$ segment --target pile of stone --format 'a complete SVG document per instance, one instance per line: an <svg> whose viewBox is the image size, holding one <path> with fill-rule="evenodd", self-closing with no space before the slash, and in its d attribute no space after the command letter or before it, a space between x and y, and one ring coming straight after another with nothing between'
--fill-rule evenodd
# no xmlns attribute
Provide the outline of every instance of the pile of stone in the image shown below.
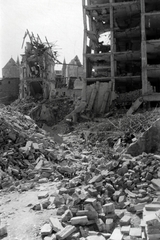
<svg viewBox="0 0 160 240"><path fill-rule="evenodd" d="M64 119L66 115L73 111L74 107L73 101L74 100L69 97L62 96L62 97L57 96L53 99L49 101L48 100L44 101L44 99L35 99L30 97L24 100L17 100L13 103L11 105L11 109L14 110L21 112L23 114L28 115L32 118L33 118L37 125L40 126L44 123L50 126L52 126L58 123Z"/></svg>
<svg viewBox="0 0 160 240"><path fill-rule="evenodd" d="M13 111L9 111L6 107L0 110L0 161L1 172L0 175L0 188L8 187L12 184L14 179L30 179L34 176L33 172L34 168L38 163L40 158L47 160L48 152L45 151L45 149L50 148L54 148L55 144L54 139L47 136L44 130L39 129L32 119L29 116L23 115L18 112Z"/></svg>
<svg viewBox="0 0 160 240"><path fill-rule="evenodd" d="M123 93L119 94L118 98L116 100L116 104L118 105L122 104L123 105L128 104L132 102L136 101L136 99L142 96L142 91L140 90L134 90L136 91L131 91L127 93Z"/></svg>
<svg viewBox="0 0 160 240"><path fill-rule="evenodd" d="M160 156L152 154L143 154L137 157L132 157L128 154L122 154L118 159L103 163L98 161L98 159L94 159L94 161L87 161L87 152L84 151L82 155L86 155L83 159L82 164L83 167L77 172L77 176L69 179L65 176L59 183L59 191L51 195L45 192L40 194L39 198L41 202L32 207L35 210L57 208L57 216L53 218L53 217L42 227L41 232L42 237L47 240L60 239L74 239L89 240L96 239L100 240L107 239L114 240L139 239L143 239L143 233L147 234L147 228L145 228L145 233L138 217L142 215L144 207L154 201L158 204L160 200ZM139 222L134 223L135 213L139 221Z"/></svg>
<svg viewBox="0 0 160 240"><path fill-rule="evenodd" d="M160 237L160 202L158 203L157 203L146 205L143 211L143 218L142 223L144 234L146 234L148 236L148 240L158 240Z"/></svg>
<svg viewBox="0 0 160 240"><path fill-rule="evenodd" d="M160 214L158 210L160 209L160 195L150 204L143 203L139 204L132 204L132 209L127 207L130 203L128 198L123 207L113 202L106 192L102 194L100 194L99 190L93 186L96 182L92 180L93 182L84 187L73 187L73 180L68 182L68 187L59 186L59 191L53 194L49 195L49 193L45 191L39 192L38 199L42 202L31 207L35 210L57 208L57 216L51 216L49 220L41 228L41 235L44 240L57 240L61 239L72 240L103 240L108 239L112 240L145 239L148 234L149 239L153 240L159 239L160 219ZM139 213L143 213L143 218L139 217ZM146 213L146 211L151 211L151 214ZM153 215L153 210L156 211ZM64 181L61 185L62 185L66 182ZM137 219L135 217L135 210Z"/></svg>

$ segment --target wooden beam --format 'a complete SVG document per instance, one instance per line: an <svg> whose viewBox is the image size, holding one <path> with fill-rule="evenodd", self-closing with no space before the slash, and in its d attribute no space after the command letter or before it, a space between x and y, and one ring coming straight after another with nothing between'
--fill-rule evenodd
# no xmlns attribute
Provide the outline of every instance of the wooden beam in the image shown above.
<svg viewBox="0 0 160 240"><path fill-rule="evenodd" d="M145 22L145 0L141 0L141 62L142 70L141 68L142 74L142 94L146 94L148 90L147 88L148 84L147 75L147 54L146 43L146 39Z"/></svg>
<svg viewBox="0 0 160 240"><path fill-rule="evenodd" d="M93 107L96 96L99 88L99 82L96 82L96 83L92 91L89 101L87 108L87 111L91 111Z"/></svg>
<svg viewBox="0 0 160 240"><path fill-rule="evenodd" d="M137 99L132 105L127 112L127 116L132 114L134 112L139 108L143 101L143 98L141 97Z"/></svg>
<svg viewBox="0 0 160 240"><path fill-rule="evenodd" d="M151 16L160 15L160 11L155 11L153 12L149 12L145 13L145 16Z"/></svg>
<svg viewBox="0 0 160 240"><path fill-rule="evenodd" d="M114 16L113 5L113 0L110 0L110 21L111 37L111 54L110 58L111 64L111 75L112 87L111 91L113 91L114 93L115 89L115 70L114 55L114 34L113 30L114 24L114 18L113 20Z"/></svg>
<svg viewBox="0 0 160 240"><path fill-rule="evenodd" d="M96 10L106 8L110 8L110 3L105 3L107 4L97 4L84 7L87 9L85 10ZM136 4L136 6L138 2L136 1L132 1L128 2L122 2L112 3L114 2L111 3L114 8L122 6L126 6Z"/></svg>
<svg viewBox="0 0 160 240"><path fill-rule="evenodd" d="M87 74L86 72L87 70L86 71L87 67L86 57L85 55L87 51L87 28L86 13L85 4L85 0L82 0L83 16L84 31L83 42L83 64L84 74L84 78L86 78Z"/></svg>

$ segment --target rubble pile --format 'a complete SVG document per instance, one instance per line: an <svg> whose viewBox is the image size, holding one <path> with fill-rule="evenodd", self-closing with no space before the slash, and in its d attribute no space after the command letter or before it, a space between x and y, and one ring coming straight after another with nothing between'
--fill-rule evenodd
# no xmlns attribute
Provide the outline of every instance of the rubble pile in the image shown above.
<svg viewBox="0 0 160 240"><path fill-rule="evenodd" d="M135 101L140 97L142 96L142 90L140 89L138 90L128 92L122 93L119 94L117 99L115 100L115 104L118 105L126 105Z"/></svg>
<svg viewBox="0 0 160 240"><path fill-rule="evenodd" d="M160 118L160 111L158 108L151 111L147 111L143 113L138 113L133 115L127 116L126 115L120 116L119 114L113 117L106 118L100 119L95 119L95 121L94 122L84 123L79 124L78 128L77 129L78 133L81 133L83 128L83 130L82 137L86 140L88 144L92 144L92 146L98 144L100 144L100 146L103 146L103 144L108 145L108 139L110 143L111 141L110 147L112 146L113 147L115 143L119 140L120 141L122 146L125 147L129 144L132 143L132 139L134 141L140 137L142 133L144 133L148 128L152 126L155 121Z"/></svg>
<svg viewBox="0 0 160 240"><path fill-rule="evenodd" d="M52 126L58 123L64 119L66 115L68 115L74 108L73 100L71 98L65 97L56 97L52 100L48 100L38 99L30 97L26 98L28 99L22 100L18 99L11 105L11 109L14 110L21 112L22 114L29 115L35 121L38 126L42 127L43 123L47 124L48 126Z"/></svg>
<svg viewBox="0 0 160 240"><path fill-rule="evenodd" d="M13 180L25 178L23 179L30 179L33 174L32 170L34 169L34 165L36 164L40 157L44 159L46 155L44 149L48 147L54 148L55 144L54 139L48 137L44 130L39 129L32 119L29 116L20 114L19 112L13 111L9 111L6 107L0 110L0 144L0 164L1 170L0 179L0 187L3 188L8 187L13 184Z"/></svg>
<svg viewBox="0 0 160 240"><path fill-rule="evenodd" d="M58 191L50 194L42 191L38 197L40 203L32 206L32 210L38 210L56 208L57 210L57 216L52 217L41 227L41 234L44 239L78 239L82 240L95 239L108 239L112 240L123 239L141 239L143 235L148 233L151 234L151 227L147 227L146 223L150 226L148 221L145 222L145 230L141 220L144 209L145 208L150 211L154 209L159 210L160 208L160 157L152 154L143 154L135 159L129 155L123 154L120 158L115 161L111 161L102 167L96 160L91 163L89 162L86 171L82 170L77 176L71 179L64 178L61 182L58 182ZM154 225L157 232L158 232L159 221ZM158 238L148 238L151 239L160 239Z"/></svg>
<svg viewBox="0 0 160 240"><path fill-rule="evenodd" d="M123 127L129 126L130 132L136 133L136 122L141 125L147 118L147 113L145 119L140 115L129 117L112 121L108 119L96 126L95 122L88 128L87 122L84 131L77 130L63 137L64 141L61 145L57 145L54 140L44 130L40 129L30 117L19 113L8 108L1 109L0 128L1 133L0 138L0 164L1 168L0 173L0 187L3 188L9 187L11 191L19 189L19 182L16 180L25 179L31 179L40 183L45 183L49 181L54 181L58 190L51 193L41 191L38 196L38 203L32 206L32 211L41 211L44 209L57 209L57 215L51 218L41 227L41 235L44 240L62 239L98 240L110 239L111 240L144 239L147 234L151 240L159 239L159 224L160 196L160 156L155 153L143 153L134 157L124 151L125 147L120 140L124 137ZM152 123L158 115L149 113L148 116L148 122L140 132ZM101 130L98 139L92 130ZM152 217L147 211L157 211ZM24 186L20 184L21 190L25 190ZM108 123L111 128L108 129ZM152 228L155 230L154 235Z"/></svg>

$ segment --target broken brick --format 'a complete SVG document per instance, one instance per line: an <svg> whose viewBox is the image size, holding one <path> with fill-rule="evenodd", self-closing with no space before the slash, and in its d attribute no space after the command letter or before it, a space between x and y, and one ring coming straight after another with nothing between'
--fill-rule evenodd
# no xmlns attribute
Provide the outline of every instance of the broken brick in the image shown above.
<svg viewBox="0 0 160 240"><path fill-rule="evenodd" d="M71 218L71 224L74 225L86 225L88 223L88 219L87 216L79 216Z"/></svg>
<svg viewBox="0 0 160 240"><path fill-rule="evenodd" d="M56 236L58 240L61 240L65 239L75 232L77 229L75 226L67 225L65 228L57 233Z"/></svg>
<svg viewBox="0 0 160 240"><path fill-rule="evenodd" d="M51 218L49 219L51 223L53 231L56 232L60 231L64 228L63 227L61 223L58 218L49 217Z"/></svg>

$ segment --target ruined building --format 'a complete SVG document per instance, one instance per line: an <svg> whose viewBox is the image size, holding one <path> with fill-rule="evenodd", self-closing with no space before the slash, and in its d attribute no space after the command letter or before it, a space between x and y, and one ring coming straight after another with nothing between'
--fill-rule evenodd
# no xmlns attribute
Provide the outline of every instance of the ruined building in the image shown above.
<svg viewBox="0 0 160 240"><path fill-rule="evenodd" d="M110 106L113 100L118 97L125 96L123 101L129 101L134 103L130 112L138 108L143 101L151 102L155 101L156 102L160 101L160 25L160 0L83 0L84 32L84 47L83 51L84 57L84 63L85 79L88 86L94 85L92 92L89 98L96 102L96 92L98 93L99 89L106 89L99 94L101 98L99 106L106 105L101 109L102 113L106 107ZM109 40L107 44L106 38Z"/></svg>
<svg viewBox="0 0 160 240"><path fill-rule="evenodd" d="M18 98L19 92L19 85L20 81L19 70L19 65L18 61L17 64L12 57L2 69L2 77L3 77L0 81L0 103L8 104L12 102L13 101Z"/></svg>
<svg viewBox="0 0 160 240"><path fill-rule="evenodd" d="M27 30L24 39L28 34L30 41L31 42L26 42L25 52L22 56L22 60L20 70L20 98L24 98L28 96L32 96L34 97L39 96L43 96L44 99L52 99L52 98L55 94L55 63L58 62L57 57L57 51L53 50L52 49L53 46L48 42L47 37L45 43L43 43L38 35L36 37Z"/></svg>

